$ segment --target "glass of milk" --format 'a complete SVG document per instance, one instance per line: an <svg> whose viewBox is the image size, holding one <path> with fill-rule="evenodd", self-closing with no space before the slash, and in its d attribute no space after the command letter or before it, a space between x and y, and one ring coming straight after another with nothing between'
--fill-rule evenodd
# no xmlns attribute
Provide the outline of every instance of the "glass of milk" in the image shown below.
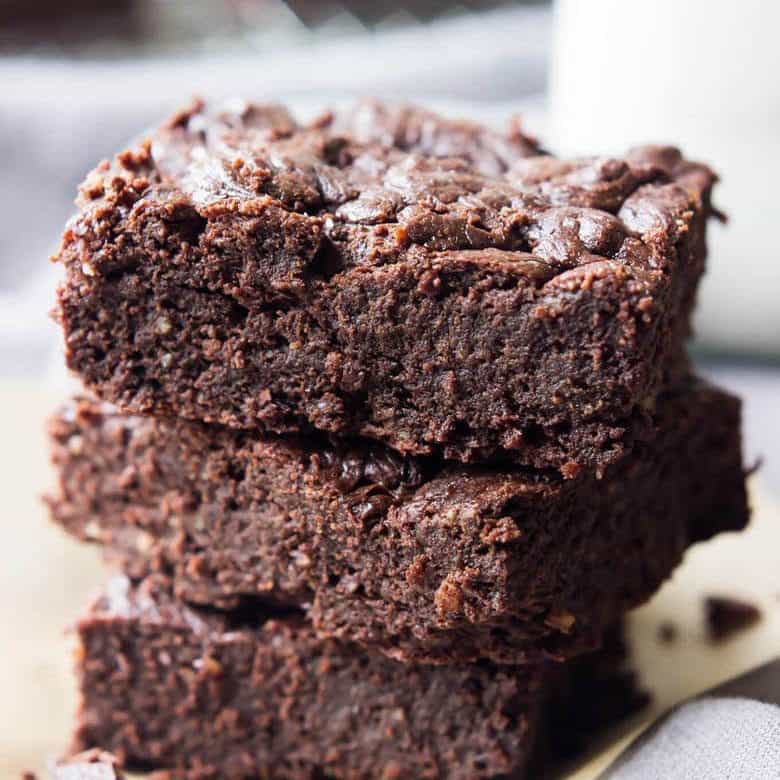
<svg viewBox="0 0 780 780"><path fill-rule="evenodd" d="M652 0L559 0L556 4L549 143L552 150L571 154L593 153L620 154L630 146L653 141L681 146L687 157L707 162L722 176L713 202L730 216L728 225L710 224L709 271L700 293L695 328L701 344L719 348L733 348L780 355L780 42L780 2L764 0Z"/></svg>

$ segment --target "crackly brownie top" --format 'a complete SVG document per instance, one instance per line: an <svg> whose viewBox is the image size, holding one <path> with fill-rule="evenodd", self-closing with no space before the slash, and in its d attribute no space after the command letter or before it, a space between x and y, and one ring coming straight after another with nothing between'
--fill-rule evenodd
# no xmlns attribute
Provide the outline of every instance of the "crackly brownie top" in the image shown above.
<svg viewBox="0 0 780 780"><path fill-rule="evenodd" d="M621 158L596 157L564 160L545 154L514 124L503 134L472 123L445 119L419 109L368 102L341 113L330 113L301 125L282 107L241 102L214 108L197 101L165 122L150 139L98 167L81 187L81 214L66 231L65 243L87 239L91 250L89 275L100 274L100 251L95 251L95 240L110 241L152 204L173 223L195 217L202 220L256 215L271 206L291 215L295 227L308 230L315 242L329 241L337 269L431 258L445 264L477 260L485 267L523 277L535 288L547 284L567 270L588 264L595 274L625 266L639 277L667 269L676 259L676 244L688 231L693 218L709 210L709 192L716 177L706 166L684 160L677 148L652 146L637 148Z"/></svg>

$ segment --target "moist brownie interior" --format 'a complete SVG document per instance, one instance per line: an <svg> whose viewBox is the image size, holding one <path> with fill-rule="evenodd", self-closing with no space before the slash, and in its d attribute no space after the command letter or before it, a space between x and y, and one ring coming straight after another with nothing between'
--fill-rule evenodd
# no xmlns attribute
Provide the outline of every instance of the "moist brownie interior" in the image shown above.
<svg viewBox="0 0 780 780"><path fill-rule="evenodd" d="M658 435L606 470L602 477L585 472L572 479L515 467L467 466L396 454L376 442L286 439L175 420L123 416L106 405L85 398L64 410L51 424L55 461L60 473L60 493L50 501L54 519L77 537L97 542L135 578L159 571L172 576L178 597L228 609L256 602L304 606L321 634L348 638L399 658L438 663L489 658L499 662L518 663L568 657L599 645L604 627L650 596L675 567L690 543L745 526L747 511L739 439L739 401L698 380L689 380L679 391L664 398L656 418Z"/></svg>
<svg viewBox="0 0 780 780"><path fill-rule="evenodd" d="M618 158L559 159L542 153L515 126L504 134L416 110L369 105L300 125L281 107L241 104L219 109L197 103L164 123L151 137L96 168L79 190L79 212L68 225L57 257L67 269L57 312L65 331L68 364L96 393L127 411L170 415L275 433L320 431L380 439L399 451L474 462L495 456L571 474L582 468L601 468L623 455L679 361L697 283L704 267L706 222L714 174L668 147L643 147Z"/></svg>

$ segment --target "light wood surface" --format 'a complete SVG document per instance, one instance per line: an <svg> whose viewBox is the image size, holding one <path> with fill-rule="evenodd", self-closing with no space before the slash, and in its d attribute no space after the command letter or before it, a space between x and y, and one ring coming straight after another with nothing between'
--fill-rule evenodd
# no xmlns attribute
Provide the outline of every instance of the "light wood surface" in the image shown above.
<svg viewBox="0 0 780 780"><path fill-rule="evenodd" d="M18 778L23 769L41 770L65 746L75 702L69 641L63 630L71 623L89 596L98 589L105 574L95 549L74 543L49 524L40 497L51 484L43 422L59 401L52 394L26 385L0 385L0 473L2 477L2 523L0 545L0 779ZM752 667L780 653L780 511L762 498L760 483L753 485L755 517L751 529L741 535L729 534L693 549L675 576L650 603L631 616L631 638L636 665L655 699L654 705L630 730L569 775L572 780L592 780L627 739L654 715L686 697ZM717 648L706 641L702 619L702 596L710 594L740 595L760 605L765 616L757 627ZM659 623L671 619L679 629L678 639L671 645L661 644L657 635Z"/></svg>

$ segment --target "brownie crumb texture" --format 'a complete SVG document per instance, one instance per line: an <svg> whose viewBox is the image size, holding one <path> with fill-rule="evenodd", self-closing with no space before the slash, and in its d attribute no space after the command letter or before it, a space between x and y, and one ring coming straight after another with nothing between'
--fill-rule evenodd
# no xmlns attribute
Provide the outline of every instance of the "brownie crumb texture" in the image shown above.
<svg viewBox="0 0 780 780"><path fill-rule="evenodd" d="M721 596L710 596L705 599L705 609L707 630L709 638L714 642L724 641L753 626L761 619L761 611L752 603L734 598Z"/></svg>

